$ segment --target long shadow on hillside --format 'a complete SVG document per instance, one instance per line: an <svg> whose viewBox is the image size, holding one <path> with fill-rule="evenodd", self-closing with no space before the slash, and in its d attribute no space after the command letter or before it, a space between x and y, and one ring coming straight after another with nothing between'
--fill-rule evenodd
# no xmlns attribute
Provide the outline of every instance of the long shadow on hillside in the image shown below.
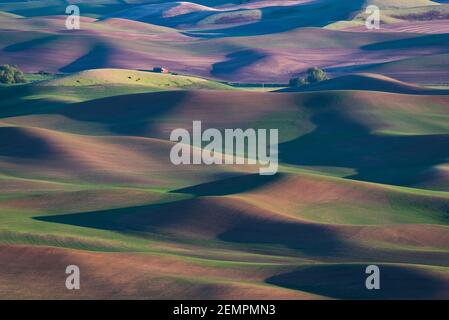
<svg viewBox="0 0 449 320"><path fill-rule="evenodd" d="M310 110L313 115L311 119L316 126L314 131L289 142L279 145L280 159L284 162L297 165L338 167L353 168L357 170L357 174L351 177L355 179L397 185L412 185L419 182L424 176L429 175L429 169L436 165L446 162L449 157L449 134L431 135L397 136L379 135L373 134L364 126L350 118L349 114L345 113L344 105L339 102L337 96L328 94L314 94L302 99L304 107Z"/></svg>
<svg viewBox="0 0 449 320"><path fill-rule="evenodd" d="M235 206L232 199L222 199L197 197L189 199L160 204L60 215L35 217L34 219L41 221L135 234L144 237L150 234L166 234L183 238L202 239L206 235L226 242L270 245L281 245L310 255L325 256L347 255L352 251L339 238L331 228L321 225L277 220L274 213L272 218L267 218L270 214L261 215L263 209L249 205L241 206ZM255 175L248 175L224 182L216 181L218 188L217 192L203 190L205 188L214 189L213 184L200 186L178 191L209 195L221 195L244 191L243 187L238 190L231 184L245 181L246 190L251 190L277 179L273 177L266 178ZM228 191L221 189L228 186Z"/></svg>
<svg viewBox="0 0 449 320"><path fill-rule="evenodd" d="M192 194L196 196L219 196L228 195L251 191L261 186L265 186L280 180L283 176L283 174L270 175L265 176L257 174L248 174L222 179L221 180L204 183L197 185L172 191L172 193L177 193Z"/></svg>
<svg viewBox="0 0 449 320"><path fill-rule="evenodd" d="M101 68L105 68L109 66L110 57L113 49L105 44L99 43L94 45L92 49L85 55L81 57L75 61L59 69L61 72L68 73L76 72L84 70Z"/></svg>
<svg viewBox="0 0 449 320"><path fill-rule="evenodd" d="M55 112L59 109L67 106L67 102L58 101L46 98L26 99L31 96L36 96L55 95L60 94L60 88L47 86L48 87L42 87L36 86L32 83L29 84L13 86L0 87L0 118L4 118L18 116L42 114L50 114Z"/></svg>
<svg viewBox="0 0 449 320"><path fill-rule="evenodd" d="M423 35L415 37L402 39L391 41L387 41L370 44L361 47L361 49L368 50L377 50L400 49L405 49L409 50L414 48L433 47L442 47L441 53L446 53L449 46L449 34L432 34L430 35Z"/></svg>
<svg viewBox="0 0 449 320"><path fill-rule="evenodd" d="M49 157L49 155L54 153L53 147L46 141L36 136L22 128L14 127L0 127L0 157L4 156L24 159L26 158L36 160L42 160Z"/></svg>
<svg viewBox="0 0 449 320"><path fill-rule="evenodd" d="M143 22L155 25L159 25L174 28L178 27L179 24L184 24L193 23L206 17L211 13L205 12L199 12L183 13L179 15L171 16L163 14L168 12L179 5L179 3L173 2L167 2L165 3L153 4L149 3L135 6L121 11L116 11L110 14L104 15L99 21L115 18L125 19ZM141 12L145 15L140 16Z"/></svg>
<svg viewBox="0 0 449 320"><path fill-rule="evenodd" d="M62 37L58 35L53 35L51 36L47 36L34 39L18 43L13 44L8 46L3 49L6 52L18 52L26 50L31 50L47 45L51 43L59 40L63 38Z"/></svg>
<svg viewBox="0 0 449 320"><path fill-rule="evenodd" d="M189 92L186 91L179 91L175 92L160 92L124 95L97 99L71 105L66 107L57 113L78 121L92 122L106 125L110 131L120 134L153 136L157 133L152 131L159 123L159 117L176 109Z"/></svg>
<svg viewBox="0 0 449 320"><path fill-rule="evenodd" d="M13 4L21 2L20 6L14 6L12 10L8 9L7 11L21 16L30 17L61 15L65 12L67 5L66 1L38 1L34 2L28 1L19 1L5 1L5 3L13 3ZM93 14L97 15L101 15L123 9L130 6L130 5L123 1L125 0L115 1L115 3L112 1L106 5L100 5L94 1L91 3L77 3L83 15L89 16Z"/></svg>
<svg viewBox="0 0 449 320"><path fill-rule="evenodd" d="M365 272L367 265L331 265L304 267L294 271L267 278L265 282L283 287L312 293L338 299L440 299L449 297L449 283L435 275L420 270L400 266L384 265L380 265L380 290L367 290L365 284L366 279L368 276Z"/></svg>
<svg viewBox="0 0 449 320"><path fill-rule="evenodd" d="M204 235L217 228L225 228L226 230L211 237L230 243L276 245L281 245L314 256L337 256L346 252L351 252L346 245L341 242L331 229L318 225L282 222L260 218L254 215L248 215L243 212L228 207L216 206L209 203L195 202L197 200L187 200L177 202L119 209L60 215L35 217L34 220L126 233L137 235L144 238L150 235L162 234L185 238L187 233L190 239L203 239Z"/></svg>
<svg viewBox="0 0 449 320"><path fill-rule="evenodd" d="M235 72L244 67L255 64L262 59L266 57L266 55L260 51L248 49L242 51L231 53L226 56L227 60L216 63L212 65L211 74L220 77L224 77Z"/></svg>

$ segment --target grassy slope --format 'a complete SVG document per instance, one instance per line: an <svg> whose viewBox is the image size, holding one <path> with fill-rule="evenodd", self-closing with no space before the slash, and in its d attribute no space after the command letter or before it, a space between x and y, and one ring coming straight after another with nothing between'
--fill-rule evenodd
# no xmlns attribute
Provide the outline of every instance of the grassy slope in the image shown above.
<svg viewBox="0 0 449 320"><path fill-rule="evenodd" d="M160 91L158 90L201 89L230 90L233 89L226 85L216 82L204 79L188 76L165 74L141 71L117 69L97 69L85 71L42 83L42 85L61 87L92 86L118 85L123 86L146 86L149 90Z"/></svg>
<svg viewBox="0 0 449 320"><path fill-rule="evenodd" d="M394 142L394 152L402 162L388 162L377 177L385 180L398 178L385 171L399 165L409 175L422 165L437 174L418 176L416 181L401 181L409 187L363 181L380 165L365 158L373 151L382 159L386 158L375 145L388 146L390 139L417 136L431 139L413 142L413 150L444 141L449 129L446 121L448 106L447 96L416 96L375 92L274 93L205 91L181 91L144 93L108 98L119 87L126 91L129 86L105 84L99 75L128 84L128 71L99 70L88 73L57 80L70 86L33 84L0 89L2 100L0 128L1 152L0 243L0 256L5 261L1 285L4 296L55 297L56 288L45 281L50 273L42 277L40 292L22 292L19 279L26 279L27 271L16 273L20 264L33 265L33 254L45 255L45 263L77 259L94 283L104 283L103 273L121 273L122 277L111 286L91 285L83 293L83 297L175 297L179 294L202 298L206 289L216 292L212 297L262 298L267 297L308 298L320 296L339 298L363 293L348 275L342 277L342 284L352 288L346 292L334 292L332 281L307 285L301 277L314 275L353 274L352 262L375 262L392 264L388 275L397 286L385 292L385 297L446 297L448 254L447 209L449 201L447 190L448 182L444 175L444 159L435 164L435 155L426 151L415 160L404 157L408 147L407 139ZM205 124L217 127L280 127L282 175L272 178L260 177L252 167L172 167L166 160L170 146L165 140L173 127L186 127L195 119L203 119ZM321 145L320 154L330 145L339 145L339 135L346 139L383 139L361 144L362 149L344 149L357 159L328 157L334 163L321 163L307 144L311 137L314 145ZM109 88L101 99L84 92L92 86L78 85L77 79ZM411 279L426 289L419 292L403 285L402 278ZM126 272L118 267L103 269L105 264L113 265L116 258L135 272ZM340 119L345 126L340 127L326 121L327 116ZM159 268L156 259L173 265L170 269ZM69 90L75 99L57 98ZM159 283L145 289L135 283ZM154 79L151 73L149 90L153 91ZM72 249L45 249L46 246Z"/></svg>

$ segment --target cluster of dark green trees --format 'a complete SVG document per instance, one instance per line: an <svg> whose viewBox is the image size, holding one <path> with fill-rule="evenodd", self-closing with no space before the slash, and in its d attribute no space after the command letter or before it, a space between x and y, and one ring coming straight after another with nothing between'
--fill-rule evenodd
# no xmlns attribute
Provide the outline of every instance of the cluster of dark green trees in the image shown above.
<svg viewBox="0 0 449 320"><path fill-rule="evenodd" d="M16 67L6 64L0 66L0 83L4 84L8 84L25 83L26 81L23 72Z"/></svg>
<svg viewBox="0 0 449 320"><path fill-rule="evenodd" d="M291 78L289 82L289 86L294 87L299 87L307 84L311 84L320 82L329 79L325 71L317 67L311 67L313 68L309 68L306 72L306 76L304 77L295 77Z"/></svg>

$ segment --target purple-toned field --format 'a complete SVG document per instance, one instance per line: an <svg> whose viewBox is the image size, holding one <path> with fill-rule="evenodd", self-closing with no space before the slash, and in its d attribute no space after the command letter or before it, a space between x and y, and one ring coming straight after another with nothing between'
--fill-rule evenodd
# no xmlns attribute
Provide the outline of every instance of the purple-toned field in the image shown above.
<svg viewBox="0 0 449 320"><path fill-rule="evenodd" d="M127 16L122 9L115 14L108 14L95 18L83 18L81 30L65 31L65 16L39 16L23 17L0 15L0 48L2 52L2 62L19 65L26 71L73 72L95 68L118 68L147 70L162 65L175 72L229 81L259 83L263 82L286 83L290 77L306 70L310 65L325 68L332 74L341 75L353 71L364 72L377 67L380 73L405 81L432 84L449 82L447 64L434 60L435 56L447 52L447 20L400 22L382 25L382 29L369 32L363 27L352 27L341 30L327 30L314 25L295 25L292 21L301 20L299 9L310 4L293 1L289 2L290 12L283 4L277 11L266 1L259 5L268 10L273 17L237 25L220 25L219 29L213 24L195 24L202 17L192 16L188 24L179 22L182 29L171 28L179 25L168 22L175 17L190 17L195 7L189 7L189 2L176 6L172 4L161 5L151 4L151 12L160 9L159 18L149 18L141 22L138 17ZM405 63L414 59L420 59L420 64L426 64L426 76L413 77L413 73L420 73L420 66L407 65L407 76L391 71L385 63ZM432 41L434 34L442 34L436 42ZM276 23L284 23L284 28L279 30ZM136 12L141 14L143 9L135 8ZM399 44L388 48L390 42Z"/></svg>

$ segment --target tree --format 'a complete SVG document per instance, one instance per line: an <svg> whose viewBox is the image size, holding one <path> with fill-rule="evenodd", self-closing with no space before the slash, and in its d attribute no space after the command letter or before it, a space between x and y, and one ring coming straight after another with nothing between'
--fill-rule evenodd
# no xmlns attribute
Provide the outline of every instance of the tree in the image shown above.
<svg viewBox="0 0 449 320"><path fill-rule="evenodd" d="M306 80L304 78L298 77L294 77L289 80L289 86L292 87L299 87L307 84Z"/></svg>
<svg viewBox="0 0 449 320"><path fill-rule="evenodd" d="M307 70L307 77L306 79L308 83L315 83L320 82L326 80L328 80L328 77L326 73L321 69L317 67L312 67Z"/></svg>
<svg viewBox="0 0 449 320"><path fill-rule="evenodd" d="M7 84L25 83L26 81L23 72L16 67L6 64L0 66L0 83Z"/></svg>

